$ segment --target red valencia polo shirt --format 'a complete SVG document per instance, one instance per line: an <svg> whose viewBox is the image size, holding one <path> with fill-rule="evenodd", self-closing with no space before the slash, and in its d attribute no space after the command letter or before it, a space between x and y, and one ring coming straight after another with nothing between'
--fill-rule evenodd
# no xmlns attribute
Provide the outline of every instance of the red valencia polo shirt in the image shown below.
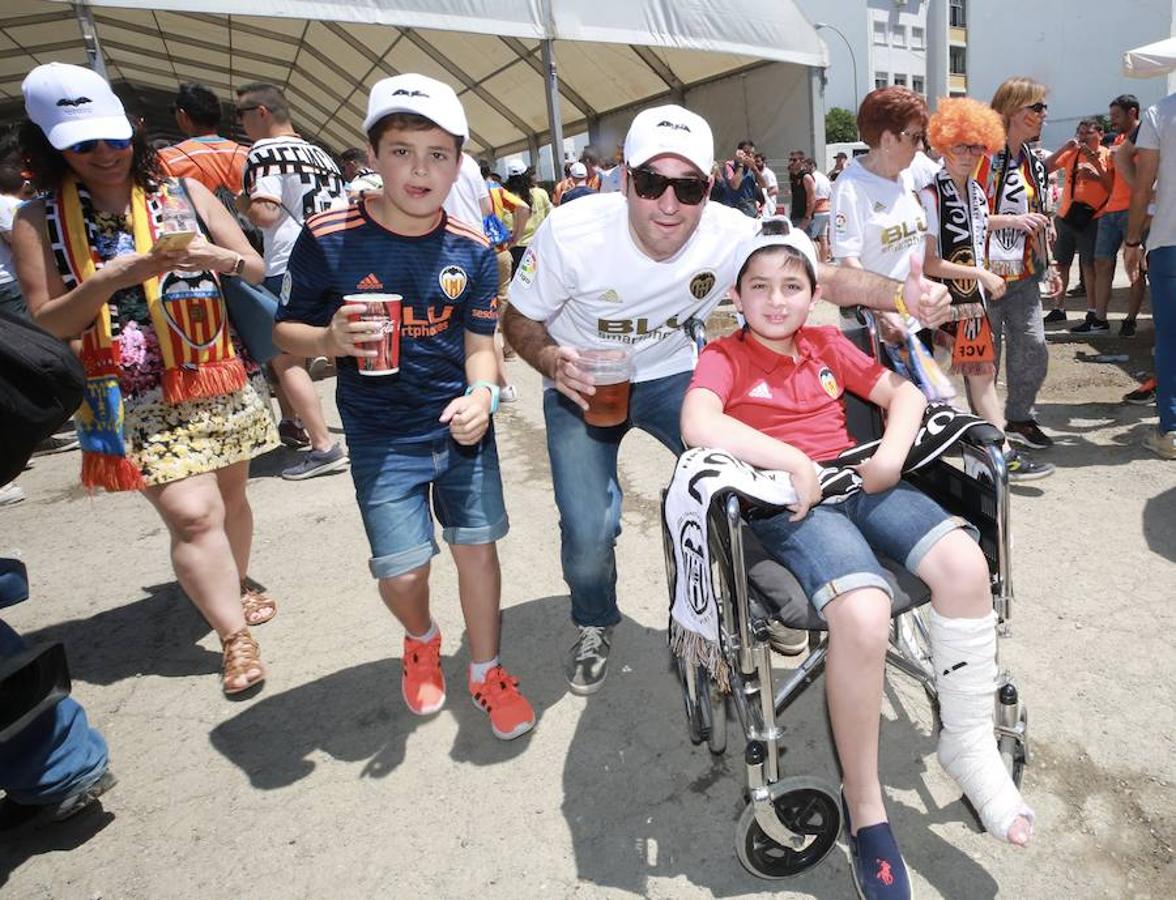
<svg viewBox="0 0 1176 900"><path fill-rule="evenodd" d="M801 328L795 335L796 359L773 351L742 330L709 344L701 354L690 387L709 389L721 399L726 414L770 436L794 446L814 460L829 460L855 445L848 432L842 395L847 390L865 399L887 370L845 338L835 326Z"/></svg>

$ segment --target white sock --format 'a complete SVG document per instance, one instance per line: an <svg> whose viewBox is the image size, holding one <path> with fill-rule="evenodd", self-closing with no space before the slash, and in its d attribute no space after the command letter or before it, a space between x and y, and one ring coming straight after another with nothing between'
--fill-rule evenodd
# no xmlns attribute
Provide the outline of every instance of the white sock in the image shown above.
<svg viewBox="0 0 1176 900"><path fill-rule="evenodd" d="M938 747L938 758L945 771L955 779L978 812L987 832L1002 840L1008 840L1008 831L1018 816L1025 816L1032 826L1035 814L1026 804L1001 760L993 729L997 673L996 658L995 611L979 619L954 619L943 617L931 608L929 616L931 649L940 706L941 731Z"/></svg>
<svg viewBox="0 0 1176 900"><path fill-rule="evenodd" d="M469 679L471 683L479 684L485 681L486 677L490 670L499 665L499 656L495 656L484 662L471 662L469 666Z"/></svg>
<svg viewBox="0 0 1176 900"><path fill-rule="evenodd" d="M431 641L440 632L434 620L430 620L430 627L424 634L419 636L411 633L406 630L406 634L410 639L424 643Z"/></svg>

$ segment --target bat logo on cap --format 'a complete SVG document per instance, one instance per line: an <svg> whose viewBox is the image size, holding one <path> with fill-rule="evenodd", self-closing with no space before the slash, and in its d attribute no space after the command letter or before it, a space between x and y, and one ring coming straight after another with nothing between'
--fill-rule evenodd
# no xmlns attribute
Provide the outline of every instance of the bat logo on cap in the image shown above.
<svg viewBox="0 0 1176 900"><path fill-rule="evenodd" d="M58 100L55 104L59 107L75 107L92 102L90 98L82 96L75 99L63 98Z"/></svg>
<svg viewBox="0 0 1176 900"><path fill-rule="evenodd" d="M659 122L656 127L668 127L676 130L680 130L690 132L690 128L686 125L681 123L676 123L668 120L664 120Z"/></svg>
<svg viewBox="0 0 1176 900"><path fill-rule="evenodd" d="M394 91L393 96L428 97L430 96L423 91L414 89L412 90L402 88Z"/></svg>

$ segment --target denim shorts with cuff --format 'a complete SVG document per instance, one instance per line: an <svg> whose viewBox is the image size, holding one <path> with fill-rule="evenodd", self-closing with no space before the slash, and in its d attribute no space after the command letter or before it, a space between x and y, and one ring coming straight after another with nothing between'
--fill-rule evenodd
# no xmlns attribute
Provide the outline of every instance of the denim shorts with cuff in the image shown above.
<svg viewBox="0 0 1176 900"><path fill-rule="evenodd" d="M949 514L933 500L907 483L899 483L896 487L875 495L860 491L839 503L816 504L800 522L790 522L791 511L748 522L768 554L793 574L818 613L834 598L860 588L874 587L894 597L874 551L897 561L913 574L933 545L942 537L958 528L966 528L974 538L979 535L967 521Z"/></svg>
<svg viewBox="0 0 1176 900"><path fill-rule="evenodd" d="M474 447L459 446L448 433L422 442L391 444L349 435L348 445L356 496L371 550L370 569L374 578L392 578L419 568L440 552L434 536L433 514L442 526L442 538L449 544L487 544L502 538L509 531L493 429Z"/></svg>
<svg viewBox="0 0 1176 900"><path fill-rule="evenodd" d="M1095 239L1094 254L1094 259L1115 259L1121 246L1125 239L1129 210L1124 209L1105 213L1096 220L1097 232Z"/></svg>

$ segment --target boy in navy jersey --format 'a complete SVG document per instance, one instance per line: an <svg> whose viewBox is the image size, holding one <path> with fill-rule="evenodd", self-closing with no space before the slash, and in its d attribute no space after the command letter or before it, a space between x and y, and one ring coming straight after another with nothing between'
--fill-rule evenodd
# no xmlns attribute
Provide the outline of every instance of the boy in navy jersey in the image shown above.
<svg viewBox="0 0 1176 900"><path fill-rule="evenodd" d="M384 602L405 628L402 693L411 712L426 716L442 708L446 688L440 662L441 635L429 612L428 578L431 558L438 553L429 498L458 568L460 598L470 642L469 687L475 701L489 715L494 735L506 741L532 729L534 712L498 659L501 574L495 544L508 530L491 417L499 404L494 340L497 312L495 257L481 231L446 216L441 206L458 176L467 124L461 103L448 85L420 75L407 74L381 80L372 88L365 123L374 168L383 179L383 191L346 208L310 217L293 249L274 334L280 347L298 355L339 357L337 401L349 447L357 500L371 547L370 568ZM343 302L343 295L366 292L402 294L399 372L391 376L361 376L355 357L372 357L375 324L348 320L363 307Z"/></svg>

